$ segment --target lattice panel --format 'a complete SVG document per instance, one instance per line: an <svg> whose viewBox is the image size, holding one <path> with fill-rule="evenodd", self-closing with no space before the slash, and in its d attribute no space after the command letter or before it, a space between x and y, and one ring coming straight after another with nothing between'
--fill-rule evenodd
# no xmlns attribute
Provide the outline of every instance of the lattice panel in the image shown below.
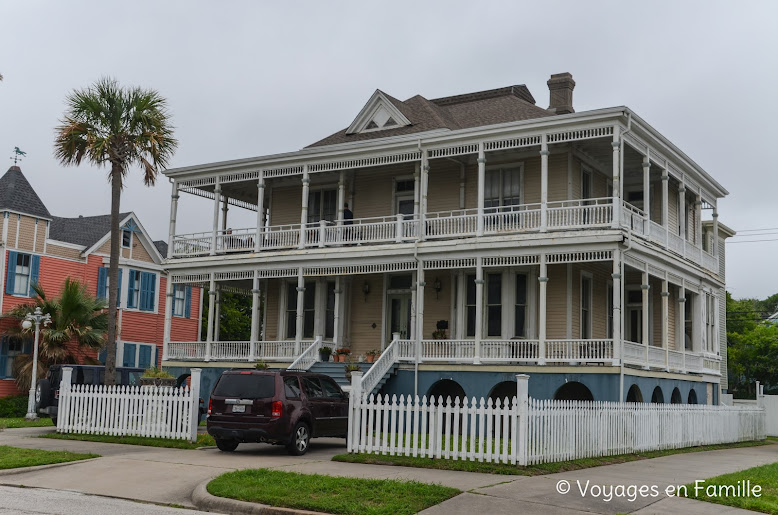
<svg viewBox="0 0 778 515"><path fill-rule="evenodd" d="M236 280L253 279L254 275L254 271L235 271L231 272L219 272L215 274L216 281L231 280Z"/></svg>
<svg viewBox="0 0 778 515"><path fill-rule="evenodd" d="M478 153L478 144L476 143L431 149L428 152L429 158L436 158L456 156L470 154Z"/></svg>
<svg viewBox="0 0 778 515"><path fill-rule="evenodd" d="M247 296L251 296L253 292L249 289L246 289L233 286L220 285L219 288L220 291L225 292Z"/></svg>
<svg viewBox="0 0 778 515"><path fill-rule="evenodd" d="M171 274L170 279L174 284L204 283L208 283L210 280L210 274Z"/></svg>
<svg viewBox="0 0 778 515"><path fill-rule="evenodd" d="M417 151L403 153L379 156L356 159L327 162L323 163L317 163L309 165L309 173L322 172L385 165L421 160L421 152Z"/></svg>
<svg viewBox="0 0 778 515"><path fill-rule="evenodd" d="M524 256L515 256L493 257L487 257L483 259L483 266L487 267L508 266L534 265L539 263L539 257L535 255L528 255Z"/></svg>
<svg viewBox="0 0 778 515"><path fill-rule="evenodd" d="M612 260L612 251L608 250L603 251L596 251L574 252L550 254L547 255L546 260L547 264L562 263L575 263L588 262L607 261Z"/></svg>
<svg viewBox="0 0 778 515"><path fill-rule="evenodd" d="M221 175L219 178L221 184L237 182L241 182L251 180L258 180L260 176L260 171L256 170L258 171L253 171L237 173L225 175Z"/></svg>
<svg viewBox="0 0 778 515"><path fill-rule="evenodd" d="M416 262L400 262L398 263L368 264L362 265L325 266L315 267L305 267L303 273L306 276L324 276L343 275L366 274L407 271L416 270Z"/></svg>
<svg viewBox="0 0 778 515"><path fill-rule="evenodd" d="M215 185L215 177L211 176L212 177L206 177L188 180L179 182L179 189L189 188L200 187L204 186Z"/></svg>
<svg viewBox="0 0 778 515"><path fill-rule="evenodd" d="M484 143L485 149L487 151L501 150L517 148L541 145L541 135L535 135L531 136L513 138L500 140L488 141Z"/></svg>
<svg viewBox="0 0 778 515"><path fill-rule="evenodd" d="M272 168L264 170L264 178L271 178L282 177L286 176L299 175L303 173L303 167L298 165L299 166L293 166L276 168Z"/></svg>
<svg viewBox="0 0 778 515"><path fill-rule="evenodd" d="M459 259L451 259L425 260L423 263L423 269L449 269L470 268L474 268L476 265L476 258L463 258Z"/></svg>
<svg viewBox="0 0 778 515"><path fill-rule="evenodd" d="M613 135L613 126L605 126L602 127L554 133L548 134L547 139L548 143L557 143L603 137Z"/></svg>
<svg viewBox="0 0 778 515"><path fill-rule="evenodd" d="M215 193L210 191L203 190L196 188L181 188L180 191L212 200L215 198ZM253 211L257 211L257 206L248 202L228 197L228 204L231 205Z"/></svg>

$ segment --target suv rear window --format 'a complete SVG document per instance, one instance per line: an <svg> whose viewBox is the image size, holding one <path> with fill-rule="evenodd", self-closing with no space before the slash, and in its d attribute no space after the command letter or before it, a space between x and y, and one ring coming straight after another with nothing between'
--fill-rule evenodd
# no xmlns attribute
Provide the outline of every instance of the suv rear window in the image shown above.
<svg viewBox="0 0 778 515"><path fill-rule="evenodd" d="M275 391L275 376L270 375L248 374L224 374L213 391L213 395L219 397L242 398L269 398L274 397Z"/></svg>

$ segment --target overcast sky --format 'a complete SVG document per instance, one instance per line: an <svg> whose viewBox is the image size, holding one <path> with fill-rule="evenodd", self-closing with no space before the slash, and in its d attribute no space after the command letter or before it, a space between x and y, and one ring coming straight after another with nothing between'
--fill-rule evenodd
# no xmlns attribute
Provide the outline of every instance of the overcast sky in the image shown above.
<svg viewBox="0 0 778 515"><path fill-rule="evenodd" d="M402 100L417 94L432 98L525 83L541 107L548 107L547 80L552 73L571 72L575 78L574 108L581 111L626 104L670 139L731 192L719 205L720 221L741 233L727 247L728 289L736 297L765 297L777 292L778 218L776 154L778 107L778 30L778 3L765 1L535 2L378 2L132 1L128 2L0 0L0 74L0 156L6 170L15 145L28 153L20 167L52 214L59 216L108 214L111 206L106 171L88 167L62 168L52 156L53 128L63 113L65 95L108 75L124 84L155 88L168 99L180 145L171 165L176 167L297 150L348 125L377 87ZM139 170L131 171L122 200L122 211L134 210L154 239L167 239L170 187L164 176L156 188L143 188ZM181 204L178 233L209 230L209 207L184 194ZM774 240L754 243L739 243L748 240Z"/></svg>

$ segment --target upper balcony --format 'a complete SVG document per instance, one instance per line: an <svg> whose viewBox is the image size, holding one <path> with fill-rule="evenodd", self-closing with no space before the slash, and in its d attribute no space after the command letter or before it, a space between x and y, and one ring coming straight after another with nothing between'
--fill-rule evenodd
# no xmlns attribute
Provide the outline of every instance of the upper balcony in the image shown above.
<svg viewBox="0 0 778 515"><path fill-rule="evenodd" d="M219 255L272 253L280 257L287 250L382 245L384 249L400 243L473 239L498 236L518 238L525 234L579 231L621 230L719 275L719 245L716 200L727 192L649 127L640 127L635 119L624 124L598 121L579 122L564 130L559 127L508 127L500 134L467 134L466 140L449 135L400 142L391 151L386 145L355 150L323 147L280 156L171 171L174 182L169 259L194 259ZM179 190L212 200L199 209L213 214L210 231L175 234ZM704 211L712 213L712 223L702 224Z"/></svg>

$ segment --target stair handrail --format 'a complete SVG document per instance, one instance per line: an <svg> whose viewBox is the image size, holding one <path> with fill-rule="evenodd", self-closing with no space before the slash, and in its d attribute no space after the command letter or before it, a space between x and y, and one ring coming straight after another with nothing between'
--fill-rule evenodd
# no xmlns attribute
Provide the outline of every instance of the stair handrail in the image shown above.
<svg viewBox="0 0 778 515"><path fill-rule="evenodd" d="M394 333L392 342L382 353L378 359L374 362L372 366L362 377L362 392L364 397L370 395L375 387L379 384L384 375L392 368L397 361L397 343L399 340L399 333Z"/></svg>
<svg viewBox="0 0 778 515"><path fill-rule="evenodd" d="M291 370L308 371L318 360L318 352L323 343L323 336L317 336L312 344L295 359L286 370Z"/></svg>

